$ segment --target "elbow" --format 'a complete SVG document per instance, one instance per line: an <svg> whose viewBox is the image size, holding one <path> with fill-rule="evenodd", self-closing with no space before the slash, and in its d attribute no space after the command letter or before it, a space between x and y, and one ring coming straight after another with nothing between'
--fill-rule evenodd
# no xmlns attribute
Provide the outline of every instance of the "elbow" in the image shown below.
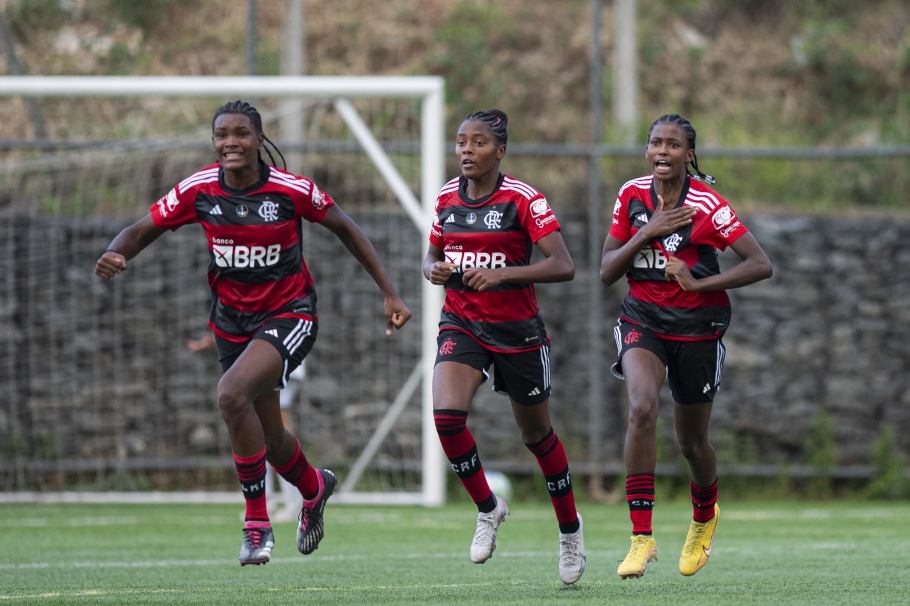
<svg viewBox="0 0 910 606"><path fill-rule="evenodd" d="M773 276L774 272L772 264L768 261L764 263L763 262L759 276L759 280L764 280L769 279Z"/></svg>
<svg viewBox="0 0 910 606"><path fill-rule="evenodd" d="M569 262L564 269L562 275L563 281L571 281L575 278L575 273L574 263Z"/></svg>

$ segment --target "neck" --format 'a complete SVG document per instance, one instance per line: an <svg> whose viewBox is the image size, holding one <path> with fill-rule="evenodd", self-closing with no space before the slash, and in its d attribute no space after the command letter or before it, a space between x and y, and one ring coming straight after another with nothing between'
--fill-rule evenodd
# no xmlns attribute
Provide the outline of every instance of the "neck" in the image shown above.
<svg viewBox="0 0 910 606"><path fill-rule="evenodd" d="M674 178L667 180L657 179L653 179L654 190L656 194L661 196L664 200L664 204L675 204L678 200L682 192L685 182L685 174L680 177Z"/></svg>
<svg viewBox="0 0 910 606"><path fill-rule="evenodd" d="M261 168L258 161L255 165L238 170L224 170L224 182L231 188L237 190L243 190L248 188L258 182L261 177Z"/></svg>
<svg viewBox="0 0 910 606"><path fill-rule="evenodd" d="M494 191L499 179L499 170L489 172L479 179L467 179L466 190L467 196L474 200L482 198L489 195Z"/></svg>

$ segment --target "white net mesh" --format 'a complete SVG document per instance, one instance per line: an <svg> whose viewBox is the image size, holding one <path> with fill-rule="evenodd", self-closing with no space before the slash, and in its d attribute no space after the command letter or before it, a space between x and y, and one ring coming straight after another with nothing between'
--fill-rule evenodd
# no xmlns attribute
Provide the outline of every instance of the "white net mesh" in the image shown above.
<svg viewBox="0 0 910 606"><path fill-rule="evenodd" d="M184 177L212 161L210 119L223 100L181 98L109 99L35 98L44 116L51 142L21 143L0 132L0 206L5 254L0 259L0 480L3 490L231 490L237 488L228 439L214 399L219 370L215 352L191 352L185 341L205 333L210 299L205 277L208 255L201 229L193 225L168 233L130 262L128 271L107 283L93 275L94 263L113 237ZM420 323L414 322L392 337L386 337L381 295L371 279L331 232L317 225L304 229L304 255L315 277L320 321L319 338L306 364L305 386L291 411L291 424L310 460L332 468L343 478L421 358ZM265 134L279 145L292 171L309 176L338 202L372 240L399 291L416 316L420 311L420 261L425 251L426 232L417 228L349 132L330 101L310 99L303 102L303 140L282 137L278 99L251 100L263 117ZM414 193L420 191L420 99L356 99L352 103ZM358 491L412 491L420 488L421 414L418 390L356 485Z"/></svg>

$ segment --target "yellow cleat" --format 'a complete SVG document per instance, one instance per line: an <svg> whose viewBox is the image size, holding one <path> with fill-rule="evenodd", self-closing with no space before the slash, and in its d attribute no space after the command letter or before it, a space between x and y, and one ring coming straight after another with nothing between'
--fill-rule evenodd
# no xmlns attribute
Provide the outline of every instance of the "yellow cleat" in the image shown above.
<svg viewBox="0 0 910 606"><path fill-rule="evenodd" d="M715 504L714 508L715 514L713 518L703 523L692 521L679 562L679 570L682 575L689 576L693 575L705 566L711 553L715 531L719 520L720 512L719 506Z"/></svg>
<svg viewBox="0 0 910 606"><path fill-rule="evenodd" d="M618 567L617 572L622 579L630 578L638 578L644 575L646 566L651 562L657 560L657 551L656 542L652 535L633 535L631 538L632 543L628 554Z"/></svg>

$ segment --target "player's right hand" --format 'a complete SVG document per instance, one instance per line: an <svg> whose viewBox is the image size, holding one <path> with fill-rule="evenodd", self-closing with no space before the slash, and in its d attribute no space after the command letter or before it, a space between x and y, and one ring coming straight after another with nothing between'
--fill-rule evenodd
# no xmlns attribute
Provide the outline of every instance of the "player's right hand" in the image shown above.
<svg viewBox="0 0 910 606"><path fill-rule="evenodd" d="M121 254L111 251L105 251L97 262L94 271L96 275L104 279L108 279L115 275L124 271L127 267L126 258Z"/></svg>
<svg viewBox="0 0 910 606"><path fill-rule="evenodd" d="M430 282L435 285L444 285L458 266L451 263L440 261L435 261L431 267L429 278Z"/></svg>

